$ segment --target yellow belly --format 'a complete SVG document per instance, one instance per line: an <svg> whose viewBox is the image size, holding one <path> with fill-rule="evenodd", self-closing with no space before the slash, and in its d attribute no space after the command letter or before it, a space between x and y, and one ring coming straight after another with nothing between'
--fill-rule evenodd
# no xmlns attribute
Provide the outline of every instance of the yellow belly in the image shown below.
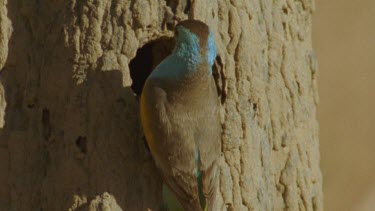
<svg viewBox="0 0 375 211"><path fill-rule="evenodd" d="M154 136L151 130L152 121L151 117L150 112L147 105L147 98L143 93L141 97L140 112L141 122L143 129L144 134L147 142L152 153L155 149Z"/></svg>

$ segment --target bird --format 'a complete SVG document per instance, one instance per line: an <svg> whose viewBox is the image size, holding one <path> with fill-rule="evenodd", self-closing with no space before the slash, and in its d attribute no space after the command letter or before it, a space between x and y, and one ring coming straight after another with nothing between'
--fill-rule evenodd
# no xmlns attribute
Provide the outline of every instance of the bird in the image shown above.
<svg viewBox="0 0 375 211"><path fill-rule="evenodd" d="M175 46L171 54L157 65L146 80L141 94L140 107L141 124L153 159L165 183L180 203L185 211L214 210L214 205L216 200L219 183L219 169L218 162L221 152L221 142L220 103L214 78L212 74L212 69L217 53L214 35L211 29L202 21L189 19L178 23L175 28Z"/></svg>

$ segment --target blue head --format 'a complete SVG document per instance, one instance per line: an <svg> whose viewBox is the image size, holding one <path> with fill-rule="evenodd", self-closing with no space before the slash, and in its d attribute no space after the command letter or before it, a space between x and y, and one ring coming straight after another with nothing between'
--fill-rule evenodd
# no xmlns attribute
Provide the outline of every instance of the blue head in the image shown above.
<svg viewBox="0 0 375 211"><path fill-rule="evenodd" d="M195 65L203 62L207 62L211 66L213 65L216 55L216 49L215 44L214 37L212 32L206 24L200 21L196 20L187 20L179 23L176 27L176 45L174 51L175 54L182 57L187 59L191 64Z"/></svg>

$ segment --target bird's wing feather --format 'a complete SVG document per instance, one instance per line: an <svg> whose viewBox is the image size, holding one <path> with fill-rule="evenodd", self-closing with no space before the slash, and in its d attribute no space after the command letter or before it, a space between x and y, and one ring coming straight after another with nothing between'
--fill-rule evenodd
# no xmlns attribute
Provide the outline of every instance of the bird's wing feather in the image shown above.
<svg viewBox="0 0 375 211"><path fill-rule="evenodd" d="M168 93L165 88L166 82L154 81L150 78L146 83L142 94L141 113L143 125L147 141L151 145L150 149L155 161L163 176L166 183L169 187L176 195L176 197L186 210L201 210L198 194L198 189L195 171L196 170L195 155L196 147L194 139L194 129L189 127L195 125L190 122L191 118L183 111L178 111L180 105L172 104L168 102Z"/></svg>
<svg viewBox="0 0 375 211"><path fill-rule="evenodd" d="M202 172L203 186L203 191L205 195L209 210L213 210L213 201L215 201L216 192L218 185L218 181L219 174L218 163L219 157L221 153L221 129L219 109L220 109L220 102L218 97L215 83L213 77L211 77L209 90L207 94L207 99L206 103L210 106L207 106L205 111L206 115L199 124L202 125L202 129L197 131L199 135L198 138L197 143L199 147L200 161L200 171Z"/></svg>

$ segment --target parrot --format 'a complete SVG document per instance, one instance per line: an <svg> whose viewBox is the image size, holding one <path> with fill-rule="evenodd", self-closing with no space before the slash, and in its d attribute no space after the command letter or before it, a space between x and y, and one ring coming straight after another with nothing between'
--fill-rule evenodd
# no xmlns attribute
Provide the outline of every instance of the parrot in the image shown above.
<svg viewBox="0 0 375 211"><path fill-rule="evenodd" d="M218 161L221 154L221 142L220 103L214 78L212 74L212 68L217 55L214 34L204 22L197 20L190 19L179 22L174 29L175 45L172 53L157 65L146 80L141 94L140 107L141 123L147 143L156 166L164 182L174 195L185 211L213 210L219 184L219 172Z"/></svg>

